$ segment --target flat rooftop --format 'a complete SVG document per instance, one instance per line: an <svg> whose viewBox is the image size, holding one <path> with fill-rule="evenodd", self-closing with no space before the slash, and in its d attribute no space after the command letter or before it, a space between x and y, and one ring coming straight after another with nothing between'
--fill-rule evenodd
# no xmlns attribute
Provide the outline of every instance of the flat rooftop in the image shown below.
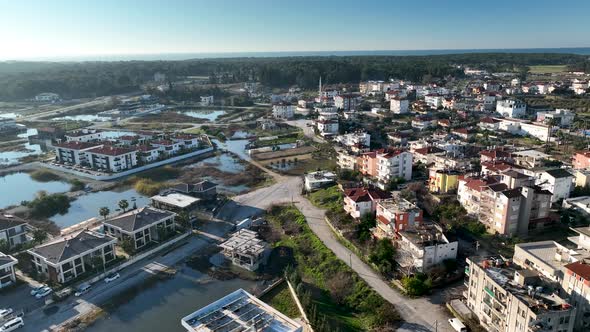
<svg viewBox="0 0 590 332"><path fill-rule="evenodd" d="M390 211L399 212L406 212L412 210L418 209L416 205L404 199L397 199L394 198L390 199L384 200L379 203L380 204L386 209Z"/></svg>
<svg viewBox="0 0 590 332"><path fill-rule="evenodd" d="M181 319L181 325L191 332L233 332L250 331L273 332L303 332L302 326L297 323L249 293L242 289L241 288Z"/></svg>
<svg viewBox="0 0 590 332"><path fill-rule="evenodd" d="M559 245L553 241L540 241L538 242L533 242L516 244L516 247L518 247L530 255L545 263L556 271L561 270L566 265L572 262L566 259L560 260L555 259L556 253L560 253L565 258L571 259L578 261L588 257L589 253L584 250L572 250Z"/></svg>
<svg viewBox="0 0 590 332"><path fill-rule="evenodd" d="M166 195L158 195L151 197L152 200L180 208L186 208L200 201L201 199L179 193L173 192L175 193L170 193Z"/></svg>
<svg viewBox="0 0 590 332"><path fill-rule="evenodd" d="M266 242L265 242L259 238L257 233L253 231L246 229L242 229L237 232L233 234L228 240L220 245L220 247L226 250L237 252L241 254L248 255L257 256L263 253L267 246Z"/></svg>

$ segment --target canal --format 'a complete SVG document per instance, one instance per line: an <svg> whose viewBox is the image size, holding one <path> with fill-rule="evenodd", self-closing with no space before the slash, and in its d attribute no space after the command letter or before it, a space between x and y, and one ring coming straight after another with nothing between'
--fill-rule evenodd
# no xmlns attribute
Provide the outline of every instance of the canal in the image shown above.
<svg viewBox="0 0 590 332"><path fill-rule="evenodd" d="M98 320L85 330L90 332L109 331L144 332L149 331L185 331L180 322L181 318L218 299L240 288L250 291L255 286L257 282L235 279L222 281L214 279L187 266L182 266L173 278L158 283L146 289L105 317Z"/></svg>

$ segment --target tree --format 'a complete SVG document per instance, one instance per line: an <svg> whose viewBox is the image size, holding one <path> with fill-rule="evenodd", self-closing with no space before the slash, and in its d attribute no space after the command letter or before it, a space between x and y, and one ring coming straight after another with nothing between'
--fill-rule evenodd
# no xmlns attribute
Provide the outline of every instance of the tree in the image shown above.
<svg viewBox="0 0 590 332"><path fill-rule="evenodd" d="M424 274L418 274L411 277L406 277L402 278L402 283L407 294L413 296L420 296L425 294L429 292L432 286L432 282L430 278Z"/></svg>
<svg viewBox="0 0 590 332"><path fill-rule="evenodd" d="M101 207L99 210L99 215L103 217L106 221L107 216L110 214L110 209L107 207Z"/></svg>
<svg viewBox="0 0 590 332"><path fill-rule="evenodd" d="M392 243L389 239L380 239L375 247L369 256L369 261L377 266L382 273L389 273L393 271L394 263L395 248Z"/></svg>
<svg viewBox="0 0 590 332"><path fill-rule="evenodd" d="M184 211L181 211L176 217L176 222L182 229L186 230L190 229L190 216L188 212Z"/></svg>
<svg viewBox="0 0 590 332"><path fill-rule="evenodd" d="M118 206L124 211L122 212L126 212L126 210L129 206L129 204L127 200L123 199L118 202Z"/></svg>
<svg viewBox="0 0 590 332"><path fill-rule="evenodd" d="M132 239L129 237L124 237L119 243L120 246L127 254L132 255L134 254L136 250Z"/></svg>
<svg viewBox="0 0 590 332"><path fill-rule="evenodd" d="M350 295L354 287L354 283L351 276L350 272L341 271L337 271L331 278L327 280L326 285L333 299L339 304L344 304L346 297Z"/></svg>
<svg viewBox="0 0 590 332"><path fill-rule="evenodd" d="M93 256L92 258L91 256L90 262L89 262L95 272L99 271L99 268L105 268L103 258L99 256Z"/></svg>
<svg viewBox="0 0 590 332"><path fill-rule="evenodd" d="M48 237L47 232L41 229L35 229L32 234L34 243L39 244L43 243Z"/></svg>

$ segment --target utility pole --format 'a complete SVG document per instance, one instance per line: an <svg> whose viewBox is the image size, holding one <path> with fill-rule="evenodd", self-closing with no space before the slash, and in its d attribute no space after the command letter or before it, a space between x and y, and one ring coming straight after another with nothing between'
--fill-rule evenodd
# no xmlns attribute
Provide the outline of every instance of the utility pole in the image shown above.
<svg viewBox="0 0 590 332"><path fill-rule="evenodd" d="M477 241L475 242L476 252L480 251L479 250L480 245L479 241Z"/></svg>
<svg viewBox="0 0 590 332"><path fill-rule="evenodd" d="M352 252L349 252L349 265L352 270L352 257L351 259L352 255Z"/></svg>

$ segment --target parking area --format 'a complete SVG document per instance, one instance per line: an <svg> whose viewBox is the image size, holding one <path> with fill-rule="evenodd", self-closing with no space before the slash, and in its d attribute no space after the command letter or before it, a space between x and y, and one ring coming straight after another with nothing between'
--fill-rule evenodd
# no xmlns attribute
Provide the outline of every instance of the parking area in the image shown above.
<svg viewBox="0 0 590 332"><path fill-rule="evenodd" d="M16 312L14 313L24 311L22 312L26 313L39 308L44 305L44 299L37 299L33 296L30 293L32 289L29 285L25 283L21 283L16 287L4 290L0 294L0 309L5 308L12 308Z"/></svg>

